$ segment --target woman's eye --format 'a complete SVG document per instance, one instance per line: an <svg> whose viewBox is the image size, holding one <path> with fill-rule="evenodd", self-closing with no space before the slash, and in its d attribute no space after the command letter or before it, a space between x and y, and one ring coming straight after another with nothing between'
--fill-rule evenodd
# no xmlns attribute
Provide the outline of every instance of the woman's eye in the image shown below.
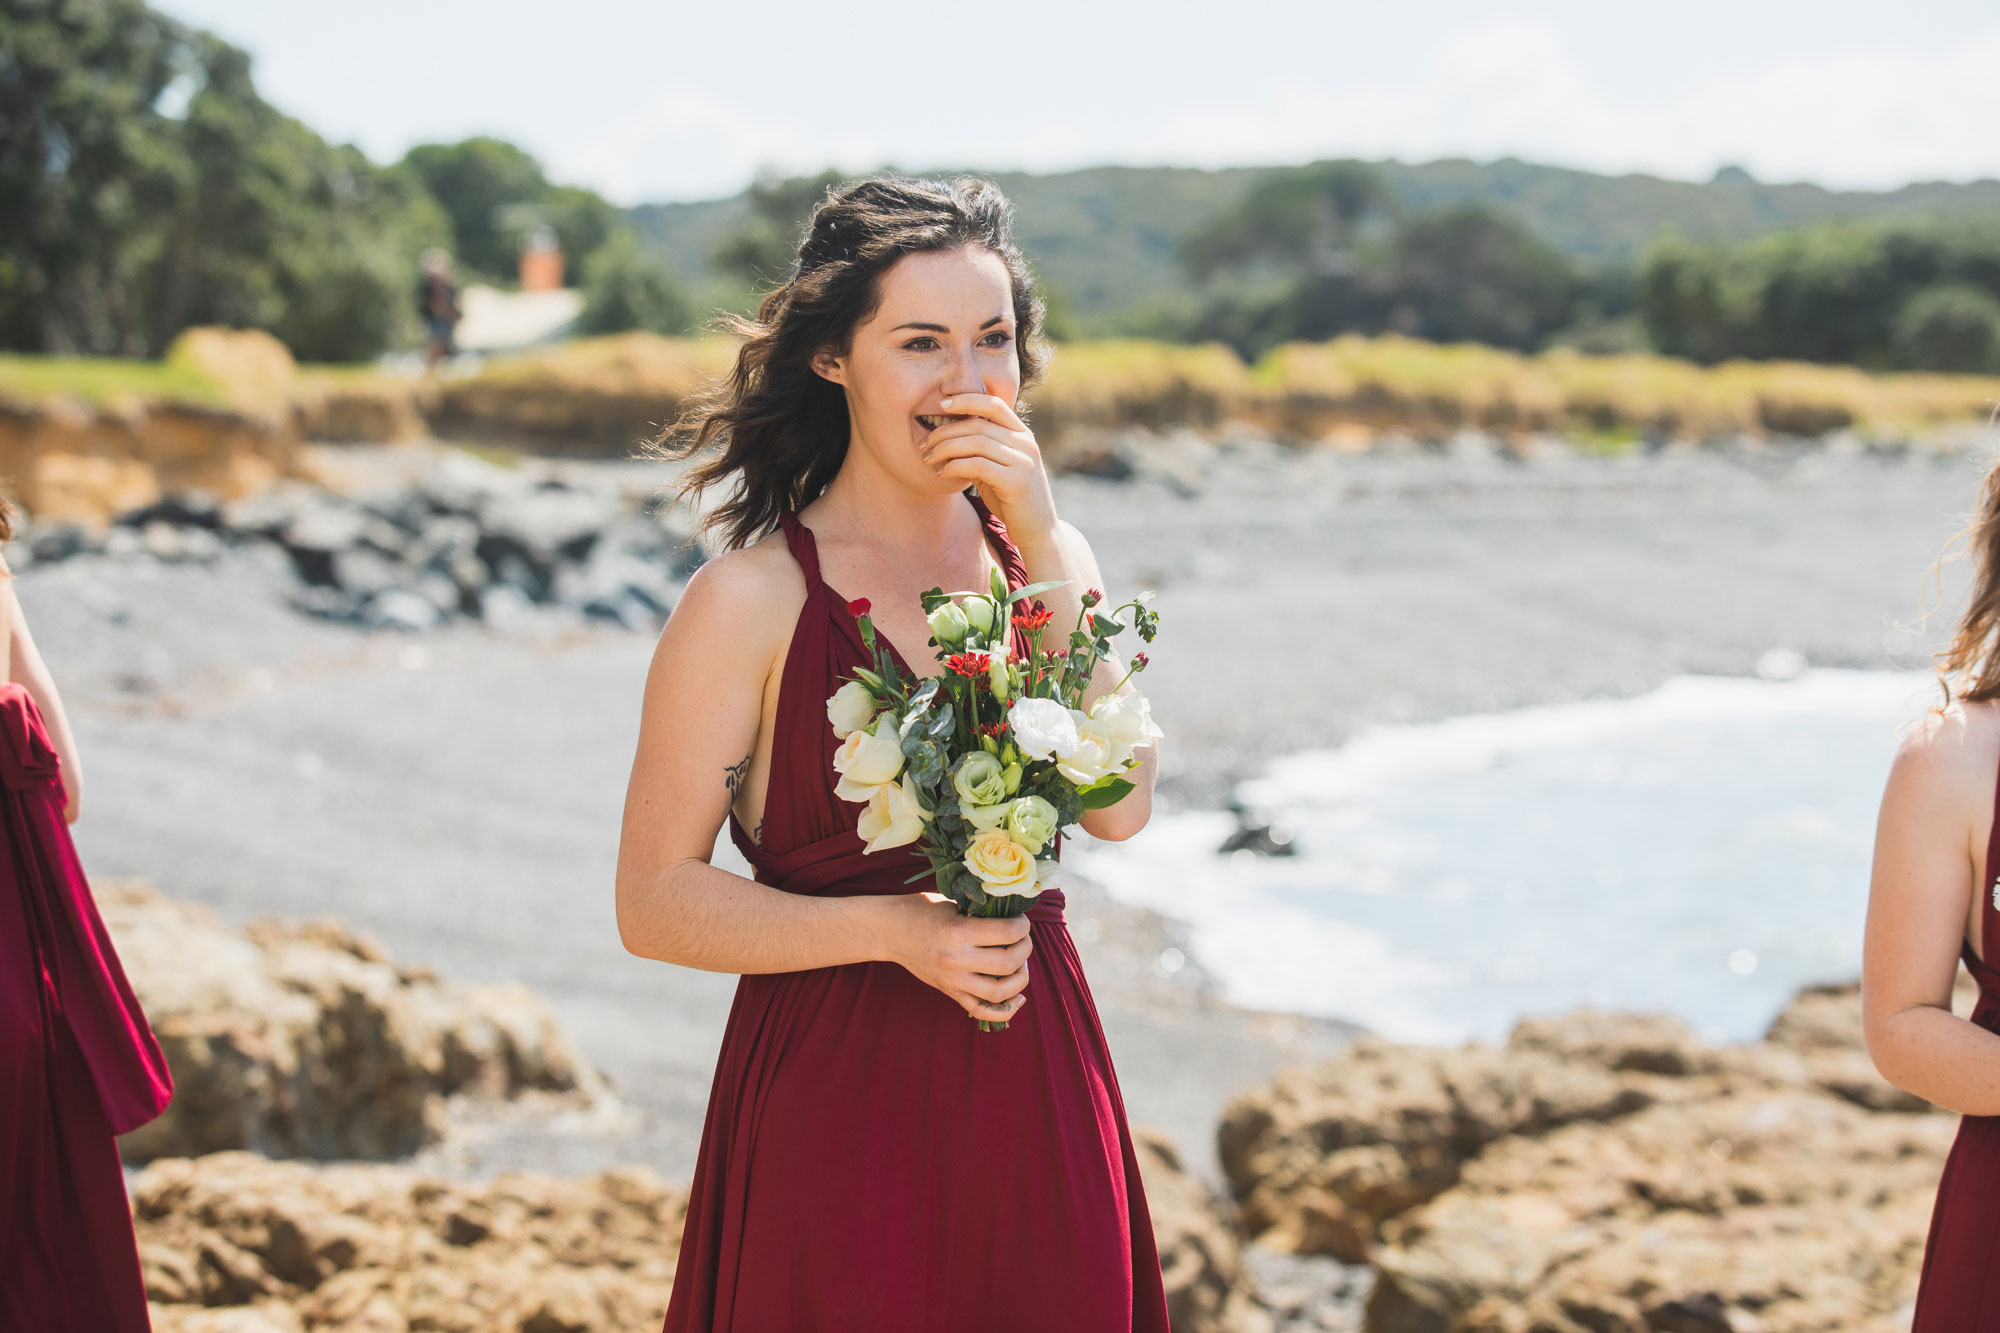
<svg viewBox="0 0 2000 1333"><path fill-rule="evenodd" d="M1011 341L1011 334L1004 330L996 330L983 341L988 345L995 346L1003 346Z"/></svg>
<svg viewBox="0 0 2000 1333"><path fill-rule="evenodd" d="M925 351L934 349L937 345L936 340L929 337L919 337L906 342L905 350Z"/></svg>

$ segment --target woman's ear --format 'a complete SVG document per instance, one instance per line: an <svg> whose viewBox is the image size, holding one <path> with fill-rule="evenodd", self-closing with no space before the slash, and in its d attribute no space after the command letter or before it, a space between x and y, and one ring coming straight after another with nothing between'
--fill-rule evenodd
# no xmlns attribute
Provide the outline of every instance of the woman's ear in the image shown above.
<svg viewBox="0 0 2000 1333"><path fill-rule="evenodd" d="M844 359L836 356L830 350L822 350L812 355L811 368L824 379L844 386Z"/></svg>

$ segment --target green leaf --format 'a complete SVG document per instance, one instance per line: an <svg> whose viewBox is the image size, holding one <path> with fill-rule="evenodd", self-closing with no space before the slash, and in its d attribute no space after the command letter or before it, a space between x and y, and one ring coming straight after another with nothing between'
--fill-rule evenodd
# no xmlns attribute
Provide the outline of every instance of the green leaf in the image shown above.
<svg viewBox="0 0 2000 1333"><path fill-rule="evenodd" d="M1020 602L1056 588L1067 586L1068 580L1052 580L1025 585L1006 598L1008 604Z"/></svg>
<svg viewBox="0 0 2000 1333"><path fill-rule="evenodd" d="M1122 622L1100 615L1093 614L1090 618L1092 628L1096 635L1108 638L1122 632L1125 627Z"/></svg>
<svg viewBox="0 0 2000 1333"><path fill-rule="evenodd" d="M1105 808L1114 805L1135 789L1135 784L1123 778L1109 777L1079 792L1079 802L1082 808L1088 810Z"/></svg>
<svg viewBox="0 0 2000 1333"><path fill-rule="evenodd" d="M920 595L920 602L923 610L927 616L941 605L951 600L950 596L944 593L941 587L933 587Z"/></svg>
<svg viewBox="0 0 2000 1333"><path fill-rule="evenodd" d="M855 677L878 692L884 688L884 682L881 676L865 668L856 667L853 672Z"/></svg>
<svg viewBox="0 0 2000 1333"><path fill-rule="evenodd" d="M953 733L956 722L953 708L945 707L936 710L928 725L928 734L934 740L942 742Z"/></svg>

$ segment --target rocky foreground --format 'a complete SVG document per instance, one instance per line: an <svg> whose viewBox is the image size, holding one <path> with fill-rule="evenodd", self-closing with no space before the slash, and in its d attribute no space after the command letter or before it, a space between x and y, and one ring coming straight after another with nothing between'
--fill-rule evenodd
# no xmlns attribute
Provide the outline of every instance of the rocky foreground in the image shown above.
<svg viewBox="0 0 2000 1333"><path fill-rule="evenodd" d="M1756 1045L1708 1047L1670 1018L1582 1013L1519 1024L1504 1048L1420 1049L1367 1040L1315 1068L1293 1071L1228 1108L1218 1143L1248 1234L1272 1246L1371 1263L1376 1273L1364 1323L1370 1333L1788 1333L1835 1329L1871 1333L1907 1328L1935 1186L1957 1119L1882 1083L1862 1050L1856 986L1804 991Z"/></svg>
<svg viewBox="0 0 2000 1333"><path fill-rule="evenodd" d="M460 986L393 963L376 944L335 921L259 921L241 931L137 882L99 883L96 895L177 1082L169 1112L120 1142L128 1161L150 1161L131 1186L148 1292L161 1333L406 1333L609 1333L659 1324L672 1283L687 1194L641 1168L621 1168L577 1180L517 1171L474 1185L403 1165L275 1159L400 1158L438 1140L457 1101L522 1104L528 1114L584 1104L611 1094L533 993L519 986ZM1175 1147L1162 1135L1140 1131L1140 1150L1176 1328L1194 1333L1267 1333L1274 1325L1254 1296L1229 1208L1187 1172Z"/></svg>

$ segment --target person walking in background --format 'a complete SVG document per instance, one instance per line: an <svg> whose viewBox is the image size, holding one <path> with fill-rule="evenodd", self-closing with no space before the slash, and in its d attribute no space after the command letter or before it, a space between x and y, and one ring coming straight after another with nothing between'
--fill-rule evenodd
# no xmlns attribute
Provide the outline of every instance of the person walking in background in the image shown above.
<svg viewBox="0 0 2000 1333"><path fill-rule="evenodd" d="M1963 1116L1940 1180L1922 1267L1912 1333L1956 1333L2000 1326L2000 1269L1991 1260L2000 1245L2000 462L1988 471L1968 536L1973 586L1952 643L1937 659L1946 701L1906 734L1893 763L1881 807L1864 947L1863 1002L1866 1043L1877 1069L1892 1084ZM1978 1000L1967 1020L1951 1013L1951 997L1961 960L1978 985Z"/></svg>
<svg viewBox="0 0 2000 1333"><path fill-rule="evenodd" d="M418 310L426 332L425 365L433 369L440 360L455 354L455 327L461 316L458 299L459 291L451 259L442 249L432 248L424 253L418 288Z"/></svg>
<svg viewBox="0 0 2000 1333"><path fill-rule="evenodd" d="M77 751L59 696L29 632L4 559L0 559L0 797L0 1333L130 1333L151 1328L116 1138L163 1112L173 1091L167 1064L131 990L92 897L68 830L81 808ZM12 536L12 516L0 501L0 544Z"/></svg>
<svg viewBox="0 0 2000 1333"><path fill-rule="evenodd" d="M1010 233L1007 201L987 182L874 179L849 187L816 209L793 276L766 298L719 396L695 410L684 452L720 448L688 471L689 486L725 485L731 497L708 515L728 549L695 574L661 638L648 681L619 854L616 913L625 947L642 957L741 975L718 1059L665 1328L749 1330L1166 1333L1169 1317L1150 1215L1108 1046L1053 887L1023 917L971 917L913 883L928 865L910 846L869 855L836 777L828 696L867 656L850 597L869 599L877 632L896 644L925 642L922 589L1047 584L1055 621L1070 625L1102 579L1087 541L1057 514L1041 452L1014 405L1041 365L1041 303ZM1148 821L1157 751L1149 744L1126 799L1082 817L1093 837L1126 839ZM755 882L708 864L725 818ZM1126 669L1107 653L1090 674L1093 698L1122 684ZM1007 1029L981 1033L967 1015Z"/></svg>

